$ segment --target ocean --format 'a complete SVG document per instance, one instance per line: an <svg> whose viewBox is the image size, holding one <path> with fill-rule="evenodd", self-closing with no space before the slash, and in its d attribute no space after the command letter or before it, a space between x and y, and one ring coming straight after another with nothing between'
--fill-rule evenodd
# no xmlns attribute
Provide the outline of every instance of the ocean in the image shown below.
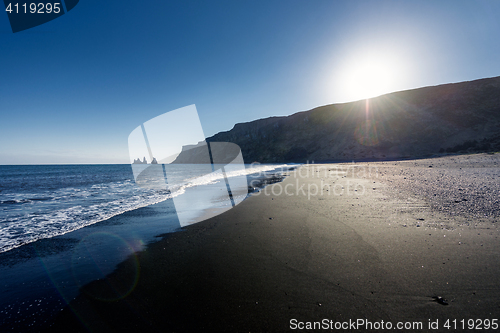
<svg viewBox="0 0 500 333"><path fill-rule="evenodd" d="M183 195L186 189L207 186L225 180L215 177L200 177L191 167L189 173L181 165L169 167L169 184L174 184L167 189L149 189L136 186L131 166L127 165L52 165L0 166L0 286L2 290L0 298L0 331L37 331L50 324L52 318L77 295L80 287L94 280L103 278L114 270L118 264L162 235L181 230L172 198ZM281 179L281 175L294 166L292 165L246 165L245 170L227 174L228 178L246 174L250 190Z"/></svg>

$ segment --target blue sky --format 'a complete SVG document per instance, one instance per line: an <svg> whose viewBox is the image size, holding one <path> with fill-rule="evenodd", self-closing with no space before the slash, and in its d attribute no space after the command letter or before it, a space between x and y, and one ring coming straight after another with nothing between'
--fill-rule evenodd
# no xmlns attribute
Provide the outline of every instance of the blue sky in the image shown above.
<svg viewBox="0 0 500 333"><path fill-rule="evenodd" d="M127 139L132 130L146 121L168 111L196 103L205 136L230 129L237 123L275 115L287 115L326 104L346 102L367 97L371 92L377 94L444 83L464 81L500 75L499 1L291 1L181 1L153 0L145 2L84 0L64 16L23 32L12 33L6 13L0 15L0 164L89 163L128 163Z"/></svg>

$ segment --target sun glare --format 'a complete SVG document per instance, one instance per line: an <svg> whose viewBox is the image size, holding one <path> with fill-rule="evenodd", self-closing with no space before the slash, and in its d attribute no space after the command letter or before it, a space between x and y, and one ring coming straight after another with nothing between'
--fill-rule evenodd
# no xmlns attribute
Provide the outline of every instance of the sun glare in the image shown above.
<svg viewBox="0 0 500 333"><path fill-rule="evenodd" d="M390 84L390 69L383 64L378 63L363 63L353 70L350 84L355 94L362 98L368 98L380 95L384 93Z"/></svg>
<svg viewBox="0 0 500 333"><path fill-rule="evenodd" d="M398 81L397 74L400 73L398 62L389 57L369 55L363 55L363 56L351 59L342 65L337 74L336 94L344 101L352 101L371 98L397 90L397 85Z"/></svg>

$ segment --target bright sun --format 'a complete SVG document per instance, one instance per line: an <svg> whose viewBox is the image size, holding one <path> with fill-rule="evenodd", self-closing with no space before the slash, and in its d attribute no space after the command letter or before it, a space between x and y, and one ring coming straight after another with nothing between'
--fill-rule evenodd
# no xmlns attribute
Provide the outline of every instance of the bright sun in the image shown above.
<svg viewBox="0 0 500 333"><path fill-rule="evenodd" d="M338 73L340 74L337 78L337 88L342 100L351 101L365 99L374 97L397 90L395 89L397 69L397 62L393 61L388 57L369 55L350 59L343 65Z"/></svg>
<svg viewBox="0 0 500 333"><path fill-rule="evenodd" d="M351 86L351 89L361 98L369 98L378 96L386 92L390 84L390 69L380 63L363 63L354 69L350 80L348 81Z"/></svg>

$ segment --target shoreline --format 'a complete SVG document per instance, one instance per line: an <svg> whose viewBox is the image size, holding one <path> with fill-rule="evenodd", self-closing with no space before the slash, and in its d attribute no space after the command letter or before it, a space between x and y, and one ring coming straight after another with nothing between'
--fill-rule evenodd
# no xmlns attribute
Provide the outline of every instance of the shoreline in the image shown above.
<svg viewBox="0 0 500 333"><path fill-rule="evenodd" d="M93 224L74 230L65 234L28 243L0 254L0 271L2 275L3 296L0 301L0 328L6 331L39 331L45 328L66 305L79 294L79 289L92 281L102 279L114 271L118 264L143 249L145 245L156 242L159 234L166 234L178 231L180 227L172 200L168 199L154 204L130 210ZM251 178L263 181L274 181L280 177L266 171L261 177Z"/></svg>
<svg viewBox="0 0 500 333"><path fill-rule="evenodd" d="M293 318L302 322L319 321L325 318L340 322L364 318L374 321L418 321L427 326L428 320L465 319L492 319L500 317L500 288L495 282L500 270L497 225L486 220L477 225L466 225L467 216L453 216L430 206L425 197L404 192L396 194L390 182L395 176L377 180L340 174L333 177L297 177L298 171L312 167L306 165L292 172L283 182L267 186L272 195L254 193L239 205L221 215L185 228L181 232L168 235L137 254L141 274L136 286L130 287L130 271L133 261L129 258L104 280L95 281L83 287L82 292L59 316L50 331L63 331L68 327L85 329L83 322L93 331L125 331L141 327L148 331L288 331ZM296 195L292 196L276 195L278 186L292 188L295 182L311 195L312 186L335 185L364 187L365 192L339 195L326 194L310 196ZM449 161L444 161L443 169L452 167ZM71 309L77 313L80 319L75 319Z"/></svg>
<svg viewBox="0 0 500 333"><path fill-rule="evenodd" d="M99 223L88 226L63 235L37 241L0 254L1 260L0 271L2 275L1 280L3 290L0 305L0 326L3 331L38 332L51 323L56 315L73 299L78 296L80 287L97 279L103 279L108 274L113 272L118 264L142 249L145 244L156 241L158 233L175 231L177 227L169 222L168 216L174 212L171 203L165 201L149 206L126 212Z"/></svg>

